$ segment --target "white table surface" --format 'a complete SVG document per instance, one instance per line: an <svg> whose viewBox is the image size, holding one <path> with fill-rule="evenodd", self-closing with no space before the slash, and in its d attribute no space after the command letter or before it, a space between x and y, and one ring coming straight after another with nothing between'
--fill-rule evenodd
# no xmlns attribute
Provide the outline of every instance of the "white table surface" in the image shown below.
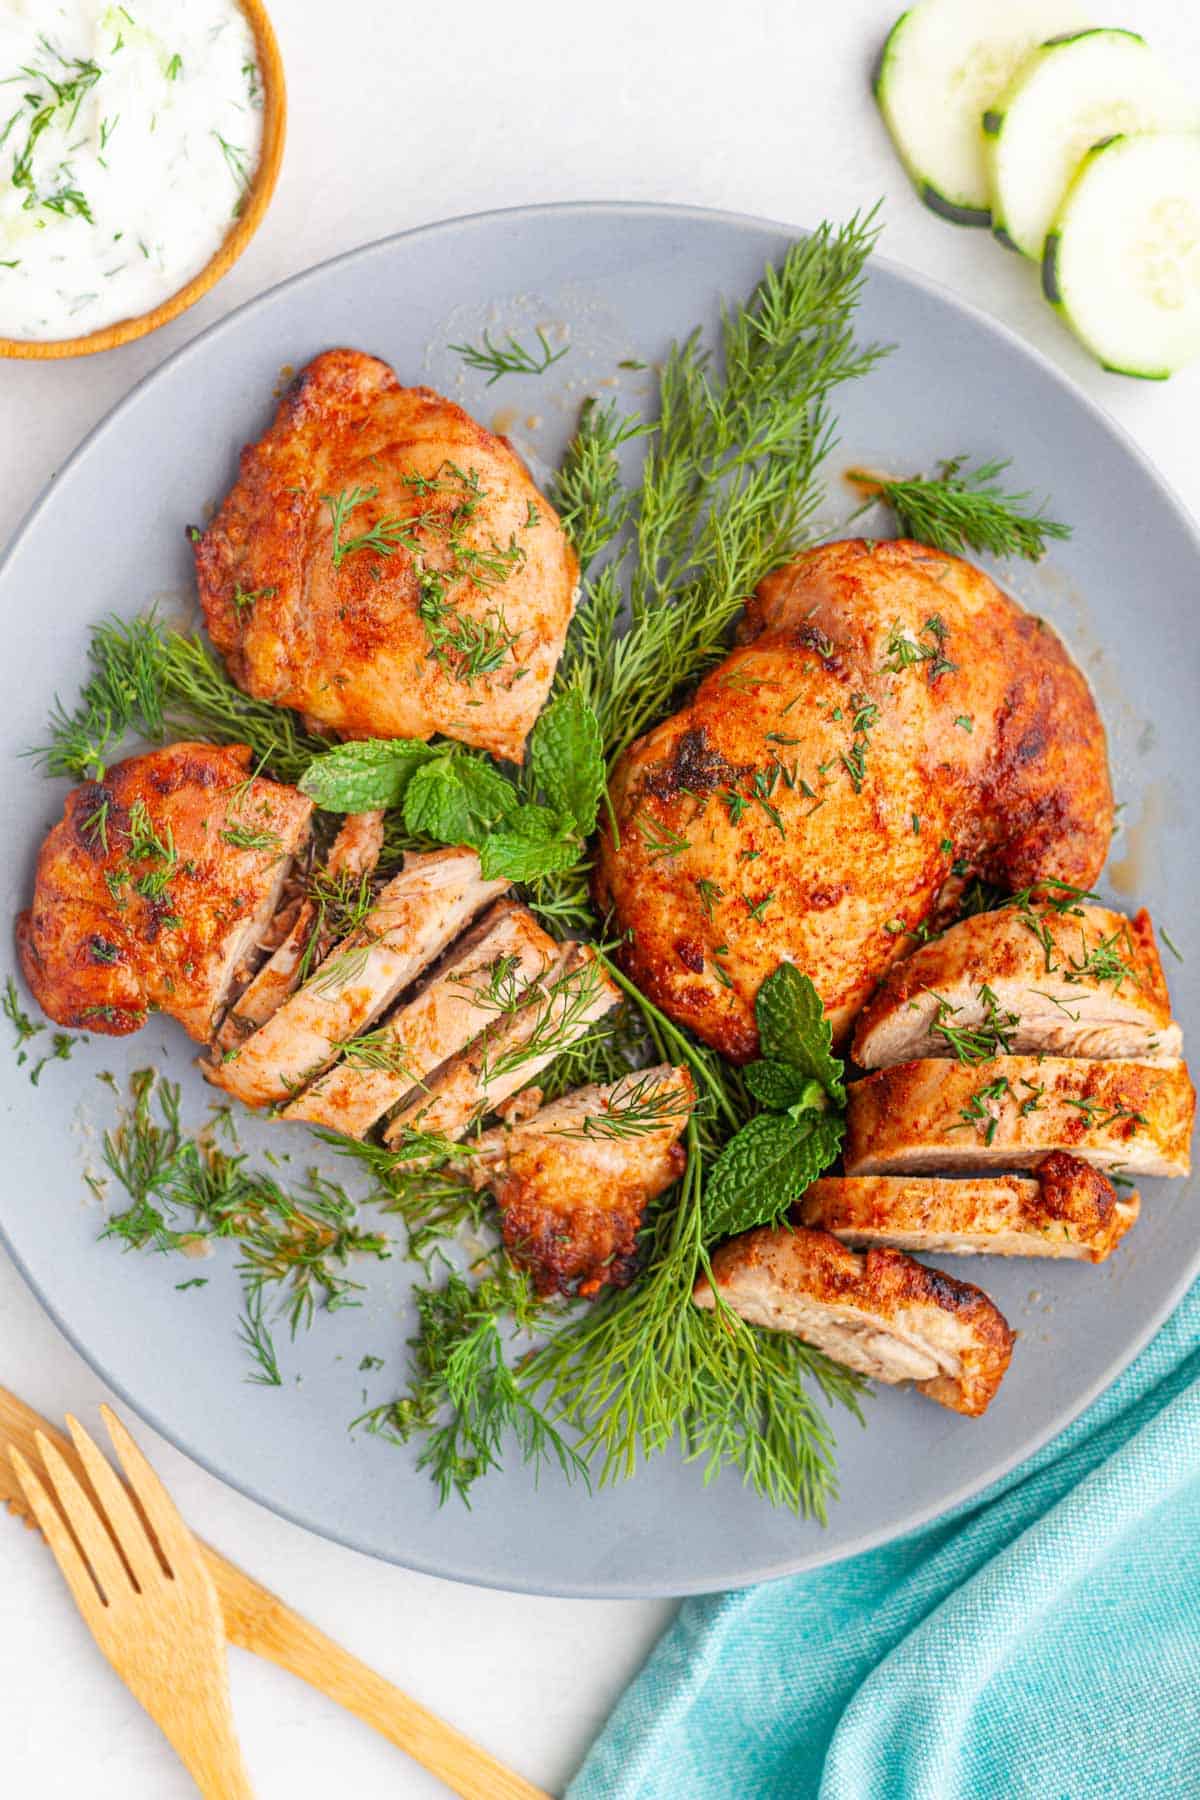
<svg viewBox="0 0 1200 1800"><path fill-rule="evenodd" d="M4 540L82 435L145 373L221 314L294 272L374 237L443 217L530 202L593 198L683 202L810 224L886 197L884 253L921 270L1025 333L1129 429L1195 512L1200 514L1200 366L1163 386L1103 374L1072 343L1040 300L1032 270L979 233L952 229L918 205L894 162L869 96L866 71L899 0L740 0L736 6L684 0L554 0L412 6L398 0L273 0L290 90L290 139L274 206L249 251L216 291L173 325L123 351L73 364L0 364L0 541ZM142 1427L138 1434L189 1518L219 1547L361 1656L541 1785L560 1792L618 1693L671 1615L671 1604L543 1600L457 1586L385 1566L310 1536L230 1491ZM166 1745L97 1654L46 1552L6 1521L0 1524L0 1787L15 1800L86 1794L89 1800L167 1800L193 1791ZM339 1789L361 1796L421 1796L445 1791L363 1727L255 1657L232 1653L236 1717L260 1794L300 1800ZM56 1419L69 1407L88 1420L107 1391L41 1312L12 1267L0 1254L0 1380ZM1174 0L1133 0L1122 12L1100 6L1097 20L1142 29L1200 92L1200 14Z"/></svg>

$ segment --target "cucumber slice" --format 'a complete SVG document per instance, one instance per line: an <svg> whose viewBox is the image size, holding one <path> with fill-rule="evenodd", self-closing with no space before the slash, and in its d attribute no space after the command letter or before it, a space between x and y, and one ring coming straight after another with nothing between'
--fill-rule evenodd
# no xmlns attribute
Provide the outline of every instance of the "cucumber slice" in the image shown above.
<svg viewBox="0 0 1200 1800"><path fill-rule="evenodd" d="M1093 149L1084 159L1046 238L1043 272L1043 290L1075 333L1109 370L1159 380L1200 356L1200 133L1158 133L1115 138Z"/></svg>
<svg viewBox="0 0 1200 1800"><path fill-rule="evenodd" d="M997 236L1031 258L1041 259L1046 235L1080 160L1093 145L1115 134L1151 131L1187 131L1200 127L1200 111L1171 72L1138 34L1114 29L1097 29L1051 40L1033 52L1000 101L984 117L984 131L991 186L993 228Z"/></svg>
<svg viewBox="0 0 1200 1800"><path fill-rule="evenodd" d="M898 18L882 49L874 80L875 95L900 157L926 205L956 223L986 226L990 221L990 190L980 130L981 114L1000 97L1028 53L1053 33L1078 30L1089 22L1078 0L926 0Z"/></svg>

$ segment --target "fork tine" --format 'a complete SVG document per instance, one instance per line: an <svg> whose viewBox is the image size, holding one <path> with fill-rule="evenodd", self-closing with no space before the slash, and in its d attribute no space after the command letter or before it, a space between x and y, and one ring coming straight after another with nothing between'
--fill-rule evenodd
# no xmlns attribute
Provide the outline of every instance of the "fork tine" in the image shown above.
<svg viewBox="0 0 1200 1800"><path fill-rule="evenodd" d="M100 1514L62 1455L43 1433L37 1432L34 1437L44 1465L68 1523L97 1581L105 1600L110 1603L131 1590L129 1577Z"/></svg>
<svg viewBox="0 0 1200 1800"><path fill-rule="evenodd" d="M125 1474L152 1527L169 1570L177 1576L191 1560L201 1567L195 1541L158 1477L120 1420L107 1405L102 1404L100 1410Z"/></svg>
<svg viewBox="0 0 1200 1800"><path fill-rule="evenodd" d="M9 1458L44 1537L49 1546L85 1620L93 1630L102 1605L95 1581L83 1560L58 1511L39 1479L18 1449L10 1444Z"/></svg>
<svg viewBox="0 0 1200 1800"><path fill-rule="evenodd" d="M94 1441L74 1416L67 1414L66 1422L80 1459L107 1518L121 1552L139 1588L143 1592L163 1577L164 1572L143 1521L137 1512L127 1491Z"/></svg>

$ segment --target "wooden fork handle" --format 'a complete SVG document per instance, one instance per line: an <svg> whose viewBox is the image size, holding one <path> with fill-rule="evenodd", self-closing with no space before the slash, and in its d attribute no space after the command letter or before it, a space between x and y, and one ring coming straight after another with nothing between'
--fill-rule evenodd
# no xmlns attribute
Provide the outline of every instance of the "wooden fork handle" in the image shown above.
<svg viewBox="0 0 1200 1800"><path fill-rule="evenodd" d="M231 1713L225 1718L214 1717L201 1710L190 1710L172 1723L162 1726L176 1752L188 1770L205 1800L256 1800L235 1732Z"/></svg>
<svg viewBox="0 0 1200 1800"><path fill-rule="evenodd" d="M205 1558L220 1595L229 1641L267 1658L334 1700L428 1769L465 1800L550 1800L547 1796L359 1660L205 1544Z"/></svg>

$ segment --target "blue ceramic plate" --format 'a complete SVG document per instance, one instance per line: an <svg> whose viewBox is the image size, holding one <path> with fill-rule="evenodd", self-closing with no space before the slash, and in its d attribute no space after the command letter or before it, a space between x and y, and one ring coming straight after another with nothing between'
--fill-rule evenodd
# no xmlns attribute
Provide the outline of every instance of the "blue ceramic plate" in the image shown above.
<svg viewBox="0 0 1200 1800"><path fill-rule="evenodd" d="M966 1261L958 1271L984 1283L1021 1334L1009 1378L985 1420L965 1421L913 1395L884 1390L867 1403L867 1428L838 1419L842 1492L826 1528L772 1510L727 1475L706 1489L699 1470L665 1454L623 1485L594 1496L547 1476L537 1490L519 1463L479 1485L471 1513L454 1501L442 1509L412 1453L346 1430L348 1419L401 1386L413 1266L401 1259L363 1269L364 1306L323 1318L293 1345L282 1335L283 1389L252 1386L235 1330L240 1298L231 1253L194 1265L96 1242L104 1214L84 1183L113 1101L94 1076L156 1064L183 1082L189 1115L198 1122L209 1099L181 1030L158 1020L131 1041L98 1041L47 1071L36 1091L8 1055L0 1063L5 1179L0 1219L10 1251L61 1328L133 1408L205 1466L283 1515L360 1550L432 1573L517 1589L603 1596L678 1594L756 1581L847 1555L905 1532L975 1493L1036 1449L1112 1381L1194 1278L1200 1258L1200 1224L1187 1183L1146 1183L1142 1222L1108 1266ZM557 461L583 397L592 390L646 404L650 377L617 364L661 357L671 337L716 319L720 297L742 297L794 234L764 221L679 209L602 205L551 207L458 220L368 246L289 282L220 322L152 375L88 438L36 507L0 569L0 600L10 650L4 677L3 913L27 903L36 845L59 811L63 791L17 756L42 739L54 694L72 697L84 673L87 626L109 612L130 615L154 600L186 613L193 591L183 529L229 488L241 445L266 427L283 374L333 344L360 346L390 361L404 380L437 385L515 441L542 475ZM1200 543L1182 508L1125 438L1047 362L999 326L904 271L875 262L862 311L863 334L898 346L879 370L840 395L842 447L831 460L827 525L834 534L853 503L837 472L855 462L912 471L954 452L1012 456L1021 485L1049 495L1076 535L1037 571L1015 564L1001 578L1063 634L1092 680L1107 723L1122 826L1102 888L1117 906L1144 902L1185 951L1196 948L1192 924L1198 869L1193 776ZM507 378L488 391L446 346L536 324L569 332L573 350L544 377ZM1199 958L1167 969L1186 1033L1197 1024ZM303 1129L252 1124L247 1136L309 1163L315 1143ZM382 1371L359 1373L364 1354L386 1358ZM208 1284L180 1293L176 1284L198 1272Z"/></svg>

